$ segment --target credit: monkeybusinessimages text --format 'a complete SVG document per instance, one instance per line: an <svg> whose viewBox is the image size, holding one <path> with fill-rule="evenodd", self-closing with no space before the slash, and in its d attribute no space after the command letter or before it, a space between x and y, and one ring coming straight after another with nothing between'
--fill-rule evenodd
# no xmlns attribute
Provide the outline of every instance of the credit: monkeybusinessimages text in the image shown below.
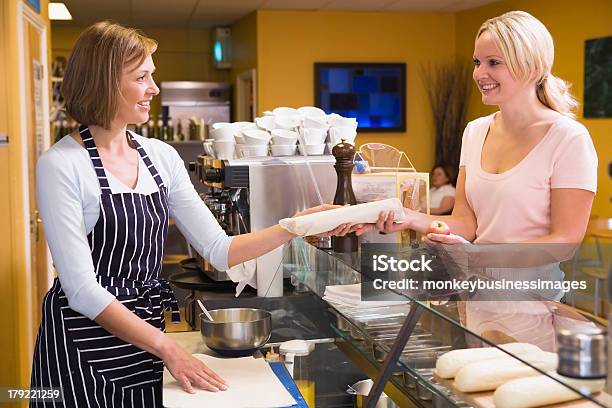
<svg viewBox="0 0 612 408"><path fill-rule="evenodd" d="M487 279L473 278L469 280L455 279L428 280L407 278L396 280L377 278L372 280L373 288L379 290L410 290L433 291L468 291L472 292L489 290L528 291L539 291L550 290L568 292L575 290L587 290L587 281L569 281L538 279L526 280L514 279L510 280L506 279L493 280ZM373 255L371 264L373 272L432 272L431 263L434 259L428 259L424 254L415 259L397 259L393 256L383 255Z"/></svg>
<svg viewBox="0 0 612 408"><path fill-rule="evenodd" d="M586 281L568 281L546 280L505 280L507 279L493 280L478 279L470 280L460 280L454 279L433 281L429 280L420 280L408 278L399 280L386 280L378 278L372 281L374 289L381 290L403 290L448 291L452 290L457 291L467 291L472 292L490 290L519 290L538 291L549 290L562 291L566 293L575 290L586 290L587 286Z"/></svg>

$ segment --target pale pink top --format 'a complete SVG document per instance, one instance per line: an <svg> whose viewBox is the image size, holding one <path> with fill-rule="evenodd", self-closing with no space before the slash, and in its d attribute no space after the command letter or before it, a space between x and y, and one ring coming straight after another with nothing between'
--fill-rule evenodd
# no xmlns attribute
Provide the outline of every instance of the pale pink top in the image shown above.
<svg viewBox="0 0 612 408"><path fill-rule="evenodd" d="M555 188L577 188L596 192L597 174L597 156L587 129L579 123L569 118L559 118L539 143L513 168L501 174L487 173L481 167L481 156L482 148L494 114L471 121L464 131L460 166L465 166L466 178L465 190L467 201L476 216L477 226L475 243L508 243L519 242L545 235L550 232L550 208L551 190ZM510 302L484 301L473 301L466 304L466 325L468 329L480 335L487 331L500 331L518 340L535 344L547 351L554 351L557 328L556 318L545 303L524 301ZM487 268L483 273L497 279L516 280L563 280L563 275L557 263L531 268ZM538 294L545 298L557 300L564 294L547 291Z"/></svg>
<svg viewBox="0 0 612 408"><path fill-rule="evenodd" d="M524 159L511 169L500 174L486 173L481 166L481 152L492 119L495 114L479 118L469 123L464 131L460 162L460 166L465 166L466 177L465 190L467 201L475 215L477 223L476 243L510 243L523 241L548 234L550 230L550 210L551 188L575 188L596 192L598 158L588 131L583 125L576 121L566 117L558 119L543 138L527 155Z"/></svg>

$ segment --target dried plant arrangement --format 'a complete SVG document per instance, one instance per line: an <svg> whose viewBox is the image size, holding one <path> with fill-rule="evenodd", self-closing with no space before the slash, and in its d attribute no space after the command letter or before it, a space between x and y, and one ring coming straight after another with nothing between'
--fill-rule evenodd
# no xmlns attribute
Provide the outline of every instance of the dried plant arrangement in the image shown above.
<svg viewBox="0 0 612 408"><path fill-rule="evenodd" d="M432 64L422 67L421 74L427 93L432 112L435 129L435 163L441 165L449 165L458 170L461 145L462 133L465 126L467 107L469 99L471 80L471 66L465 62L450 62L448 63Z"/></svg>

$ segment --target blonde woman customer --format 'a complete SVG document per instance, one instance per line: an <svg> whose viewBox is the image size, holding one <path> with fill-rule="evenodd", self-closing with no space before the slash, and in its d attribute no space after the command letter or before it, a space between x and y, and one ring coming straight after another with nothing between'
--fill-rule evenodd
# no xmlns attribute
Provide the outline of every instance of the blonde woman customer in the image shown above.
<svg viewBox="0 0 612 408"><path fill-rule="evenodd" d="M62 89L68 114L82 124L77 132L65 136L41 157L37 165L37 198L45 231L58 276L43 301L43 317L34 352L31 387L62 387L65 407L162 407L162 373L165 366L186 391L193 392L194 387L215 391L227 389L225 381L165 334L164 310L173 310L173 319L179 316L177 304L170 286L159 277L170 215L194 248L220 270L259 256L290 240L293 236L277 225L251 234L228 237L195 191L182 161L174 148L158 140L145 138L126 130L127 124L148 122L151 99L160 92L153 78L155 67L152 58L158 43L134 30L109 22L100 22L86 29L77 40L67 64ZM30 407L56 406L55 402L31 400ZM302 213L309 213L329 208L322 205ZM335 232L345 232L349 227L342 225Z"/></svg>
<svg viewBox="0 0 612 408"><path fill-rule="evenodd" d="M437 165L432 169L431 176L431 185L429 197L430 197L430 214L436 215L449 214L451 213L454 205L455 197L455 188L452 183L452 170L449 166Z"/></svg>
<svg viewBox="0 0 612 408"><path fill-rule="evenodd" d="M396 225L388 214L381 214L376 227L385 232L393 232L408 228L426 233L431 220L437 219L445 221L453 233L449 235L427 234L427 240L446 244L489 243L580 243L584 237L597 184L597 155L587 128L575 120L576 101L569 92L569 84L552 74L554 55L553 39L544 25L529 13L514 11L486 20L478 30L475 41L473 78L484 104L498 106L498 112L470 121L464 132L453 214L446 216L431 216L405 209L406 221ZM554 281L564 280L558 265L554 264L543 270L491 270L493 277L501 279L542 279ZM496 330L503 331L503 322L491 313L484 319L474 310L468 317L468 326L476 327L486 320L497 323ZM554 334L550 334L551 316L536 326L546 328L545 348L554 347ZM559 300L562 292L546 293L547 298ZM530 332L526 330L515 337L529 340ZM364 226L357 233L361 233L372 226ZM481 332L487 328L480 326L474 329ZM525 304L521 309L530 312ZM473 308L482 309L475 302ZM511 331L513 323L506 326Z"/></svg>

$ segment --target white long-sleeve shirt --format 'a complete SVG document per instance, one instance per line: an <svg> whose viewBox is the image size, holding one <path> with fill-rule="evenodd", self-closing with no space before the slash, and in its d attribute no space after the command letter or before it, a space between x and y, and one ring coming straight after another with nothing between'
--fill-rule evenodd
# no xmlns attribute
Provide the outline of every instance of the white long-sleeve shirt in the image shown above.
<svg viewBox="0 0 612 408"><path fill-rule="evenodd" d="M38 206L44 229L58 277L72 309L93 320L115 297L97 282L87 236L93 229L99 217L101 190L88 151L70 136L65 136L39 158L36 169ZM223 231L192 185L182 160L174 148L164 142L135 135L136 139L147 153L168 189L168 198L170 214L178 228L198 253L208 260L219 270L228 270L228 253L232 238ZM158 187L146 166L139 155L139 168L137 186L132 190L105 170L112 193L138 193L147 195L158 191Z"/></svg>

